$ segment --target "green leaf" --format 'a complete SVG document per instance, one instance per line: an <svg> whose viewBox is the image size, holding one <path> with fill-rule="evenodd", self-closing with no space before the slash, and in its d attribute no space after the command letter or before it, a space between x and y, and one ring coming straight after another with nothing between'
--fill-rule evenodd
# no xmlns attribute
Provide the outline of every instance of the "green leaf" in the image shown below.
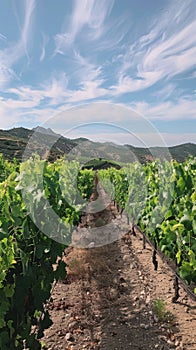
<svg viewBox="0 0 196 350"><path fill-rule="evenodd" d="M181 251L179 250L176 255L178 265L180 263L181 259Z"/></svg>
<svg viewBox="0 0 196 350"><path fill-rule="evenodd" d="M4 291L5 295L7 298L11 298L14 294L15 289L15 285L14 284L12 285L7 285L4 287Z"/></svg>
<svg viewBox="0 0 196 350"><path fill-rule="evenodd" d="M179 229L184 229L184 225L180 223L179 223L177 224L176 224L171 227L172 231L175 231Z"/></svg>

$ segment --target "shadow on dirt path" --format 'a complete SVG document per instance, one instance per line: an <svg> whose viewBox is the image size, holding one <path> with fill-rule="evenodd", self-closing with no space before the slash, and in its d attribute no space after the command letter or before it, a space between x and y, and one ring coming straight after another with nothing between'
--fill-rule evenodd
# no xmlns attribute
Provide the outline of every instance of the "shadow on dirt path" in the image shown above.
<svg viewBox="0 0 196 350"><path fill-rule="evenodd" d="M99 349L103 350L114 349L137 349L169 349L169 347L162 341L160 337L162 333L158 326L153 323L153 320L147 300L148 290L144 289L142 273L137 260L135 256L131 254L131 249L123 243L116 242L108 246L91 250L89 254L93 255L88 257L88 261L91 261L90 266L90 277L83 295L89 292L89 303L86 303L84 296L83 301L84 316L88 321L91 338L92 349ZM96 328L99 320L99 332ZM99 333L99 339L96 338Z"/></svg>
<svg viewBox="0 0 196 350"><path fill-rule="evenodd" d="M45 332L44 340L48 350L79 350L84 349L93 350L149 350L153 349L164 350L174 349L173 345L169 343L169 336L171 329L171 325L167 328L166 324L161 327L159 323L155 322L151 310L151 301L150 297L151 285L147 270L143 271L138 259L132 249L131 236L128 234L109 244L88 249L69 248L65 258L68 272L66 280L58 284L53 294L53 301L48 305L53 322L52 327ZM114 219L122 221L116 209L111 203L105 209L92 215L83 217L81 226L96 225L97 220L104 222L110 222ZM97 193L91 199L96 200ZM184 350L180 346L177 350Z"/></svg>

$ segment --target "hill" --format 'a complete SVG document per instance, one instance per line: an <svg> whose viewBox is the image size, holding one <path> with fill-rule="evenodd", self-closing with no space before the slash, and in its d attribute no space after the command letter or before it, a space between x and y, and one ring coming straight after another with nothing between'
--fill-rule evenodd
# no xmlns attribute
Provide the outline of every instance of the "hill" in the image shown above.
<svg viewBox="0 0 196 350"><path fill-rule="evenodd" d="M33 152L43 155L43 147L45 147L45 151L47 151L48 146L52 145L48 159L52 161L59 157L69 153L71 149L78 145L73 141L64 137L54 133L51 129L46 129L39 127L31 130L20 127L18 128L14 128L10 130L0 130L0 153L2 153L6 159L10 160L14 158L14 157L20 161L21 161L29 141L30 139L31 148L33 147L33 149L29 150L29 154Z"/></svg>
<svg viewBox="0 0 196 350"><path fill-rule="evenodd" d="M123 163L131 162L138 159L143 164L156 158L160 158L165 157L167 148L161 147L143 148L130 145L120 145L110 142L100 143L91 141L85 138L69 139L53 132L50 128L46 129L42 127L37 127L33 129L28 129L20 127L7 130L0 130L0 153L2 153L6 159L10 160L15 158L21 161L26 148L31 139L31 149L29 149L29 154L37 153L41 156L45 155L48 159L52 161L64 155L69 155L68 159L77 159L83 163L86 163L89 159L103 159ZM188 156L196 156L196 144L190 143L169 147L168 150L172 158L182 163ZM96 160L96 168L98 165L98 161Z"/></svg>

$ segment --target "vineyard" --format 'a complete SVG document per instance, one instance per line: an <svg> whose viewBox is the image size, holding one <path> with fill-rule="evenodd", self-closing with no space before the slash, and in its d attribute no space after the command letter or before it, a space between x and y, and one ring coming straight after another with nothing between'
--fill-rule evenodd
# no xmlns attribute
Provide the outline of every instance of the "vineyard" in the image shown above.
<svg viewBox="0 0 196 350"><path fill-rule="evenodd" d="M36 157L20 164L14 161L9 162L0 157L0 267L0 350L29 349L37 350L42 348L41 340L44 330L51 325L49 313L45 306L50 297L51 291L55 283L66 276L65 264L63 258L65 248L72 243L72 232L81 222L82 213L93 192L95 174L93 170L82 169L78 162L69 162L65 159L60 159L52 163ZM182 163L157 160L144 166L138 163L133 163L125 166L119 170L112 168L98 171L98 177L102 187L109 197L115 204L121 214L126 216L127 222L133 229L136 224L156 247L176 264L176 272L196 295L196 162L195 158L189 158L186 162ZM55 263L57 268L52 268Z"/></svg>

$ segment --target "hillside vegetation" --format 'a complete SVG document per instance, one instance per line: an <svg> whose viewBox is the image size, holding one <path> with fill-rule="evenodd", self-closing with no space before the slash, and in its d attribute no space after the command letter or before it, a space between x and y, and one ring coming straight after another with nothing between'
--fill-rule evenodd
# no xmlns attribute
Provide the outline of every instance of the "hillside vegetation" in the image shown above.
<svg viewBox="0 0 196 350"><path fill-rule="evenodd" d="M38 127L30 130L22 127L6 130L0 130L0 151L6 159L10 160L15 158L21 161L29 140L36 135L34 142L31 142L31 153L34 152L40 154L41 158L46 157L51 161L68 154L71 159L75 158L75 157L85 163L91 158L100 158L107 159L111 161L129 163L138 160L143 164L153 160L155 158L161 158L166 153L166 147L153 147L149 149L147 148L135 147L131 145L117 145L113 143L106 142L104 143L94 142L84 138L69 139L55 133L50 128L46 129L42 127ZM172 158L179 162L183 162L190 156L196 156L196 144L188 143L167 148ZM47 144L51 144L52 146L49 151L43 147Z"/></svg>

